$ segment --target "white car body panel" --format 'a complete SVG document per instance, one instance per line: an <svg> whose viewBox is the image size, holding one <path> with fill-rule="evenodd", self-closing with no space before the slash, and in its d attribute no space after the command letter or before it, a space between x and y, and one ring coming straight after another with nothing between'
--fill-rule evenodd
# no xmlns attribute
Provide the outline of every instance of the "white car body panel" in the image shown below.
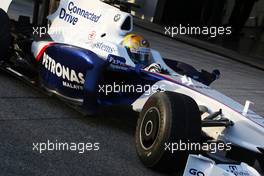
<svg viewBox="0 0 264 176"><path fill-rule="evenodd" d="M59 2L60 4L56 12L48 17L49 20L51 20L52 24L49 30L50 35L54 41L62 43L89 43L93 42L93 40L102 38L105 41L110 41L114 43L120 43L125 35L133 30L133 19L131 15L127 13L121 11L115 7L109 5L98 0L87 1L83 0L64 0ZM96 16L94 21L86 18L82 16L75 13L74 12L75 7L80 8L80 9L93 14ZM67 14L73 14L71 15L79 20L75 23L77 24L69 23L68 18L66 21L60 18L60 15L63 16L64 10L65 8ZM131 29L127 30L120 29L122 25L127 18L131 18ZM100 36L105 35L104 38Z"/></svg>
<svg viewBox="0 0 264 176"><path fill-rule="evenodd" d="M10 5L12 1L13 0L2 0L1 3L0 8L4 10L6 12L7 12Z"/></svg>

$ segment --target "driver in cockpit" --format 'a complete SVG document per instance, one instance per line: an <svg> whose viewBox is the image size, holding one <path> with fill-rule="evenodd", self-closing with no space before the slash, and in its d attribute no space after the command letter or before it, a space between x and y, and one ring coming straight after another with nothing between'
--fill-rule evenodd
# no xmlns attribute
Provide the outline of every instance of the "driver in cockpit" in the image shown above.
<svg viewBox="0 0 264 176"><path fill-rule="evenodd" d="M128 54L135 65L138 65L145 69L144 70L152 72L156 72L161 73L162 71L160 64L156 63L151 63L151 59L150 54L151 56L150 47L150 43L145 39L141 36L136 34L128 34L123 40L121 44L123 46L127 49Z"/></svg>
<svg viewBox="0 0 264 176"><path fill-rule="evenodd" d="M137 34L128 34L127 37L126 35L121 43L122 47L123 45L127 50L128 54L135 65L139 66L145 70L150 72L154 72L159 73L168 74L168 72L166 68L162 68L160 64L155 62L151 59L151 55L150 44L145 38ZM174 64L171 68L176 72L182 75L186 75L206 85L210 85L215 80L220 78L220 71L218 70L213 70L212 74L208 72L204 70L200 72L190 65L183 62L178 61L174 61L173 64Z"/></svg>

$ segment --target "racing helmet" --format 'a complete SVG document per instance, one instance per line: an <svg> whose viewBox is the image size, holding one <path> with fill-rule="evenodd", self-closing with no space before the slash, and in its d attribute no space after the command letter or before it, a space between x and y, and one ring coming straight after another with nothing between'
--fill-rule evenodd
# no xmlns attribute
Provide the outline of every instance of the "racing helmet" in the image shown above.
<svg viewBox="0 0 264 176"><path fill-rule="evenodd" d="M125 47L130 57L135 64L141 64L146 66L150 64L150 45L148 41L141 36L136 34L128 34L128 35L124 37L123 42L122 40L121 45Z"/></svg>

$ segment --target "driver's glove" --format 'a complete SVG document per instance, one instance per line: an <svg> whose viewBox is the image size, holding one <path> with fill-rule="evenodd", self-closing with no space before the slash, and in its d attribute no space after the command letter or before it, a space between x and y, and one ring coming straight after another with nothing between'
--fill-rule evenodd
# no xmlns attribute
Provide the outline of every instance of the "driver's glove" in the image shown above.
<svg viewBox="0 0 264 176"><path fill-rule="evenodd" d="M162 72L162 69L160 65L161 64L153 63L152 64L145 68L144 70L151 72L160 73Z"/></svg>

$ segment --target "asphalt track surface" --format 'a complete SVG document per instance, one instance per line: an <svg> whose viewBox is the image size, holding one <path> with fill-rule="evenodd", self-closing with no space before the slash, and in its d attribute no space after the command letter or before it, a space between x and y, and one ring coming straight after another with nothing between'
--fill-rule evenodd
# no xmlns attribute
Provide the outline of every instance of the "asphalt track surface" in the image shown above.
<svg viewBox="0 0 264 176"><path fill-rule="evenodd" d="M165 175L145 168L138 159L136 154L134 142L134 135L136 123L136 119L135 114L120 109L114 110L108 110L96 117L86 116L71 108L56 98L47 96L29 86L17 79L0 71L0 176L20 176L43 175L51 176L56 175L70 176L74 175L81 176L94 176L101 175L114 176L123 175L140 176L144 175L148 176ZM216 68L222 71L222 78L211 86L236 100L242 104L247 100L252 100L255 104L250 108L260 115L264 117L264 72L203 50L195 48L160 35L149 32L136 27L135 32L142 34L151 42L153 48L159 50L164 57L183 61L191 64L199 69L203 68L209 70ZM87 151L81 155L75 151L48 151L41 153L32 150L33 143L42 142L48 141L69 142L81 143L96 142L100 143L100 151Z"/></svg>

